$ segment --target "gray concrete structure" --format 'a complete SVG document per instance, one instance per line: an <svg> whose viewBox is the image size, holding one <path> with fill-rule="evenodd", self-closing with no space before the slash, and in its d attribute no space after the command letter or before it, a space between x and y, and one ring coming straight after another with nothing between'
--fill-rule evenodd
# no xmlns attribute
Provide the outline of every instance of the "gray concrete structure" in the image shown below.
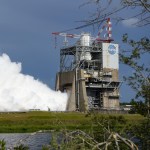
<svg viewBox="0 0 150 150"><path fill-rule="evenodd" d="M65 72L61 72L57 74L56 85L56 90L59 90L67 92L69 98L68 99L67 107L66 110L71 111L79 110L82 111L87 111L88 109L88 99L86 91L85 82L83 71L84 70L79 70L78 72L79 76L78 85L76 85L76 79L75 81L76 75L75 71ZM79 91L75 90L77 89L76 86L78 86ZM77 98L78 96L79 101L78 103Z"/></svg>
<svg viewBox="0 0 150 150"><path fill-rule="evenodd" d="M109 41L101 41L91 40L90 34L85 33L81 35L80 39L72 46L67 46L63 47L60 51L60 72L57 73L56 82L56 90L65 91L68 93L68 102L66 110L71 111L75 111L77 110L82 111L86 111L94 109L98 110L107 109L119 109L119 90L120 82L118 78L119 63L118 60L118 45L114 44Z"/></svg>

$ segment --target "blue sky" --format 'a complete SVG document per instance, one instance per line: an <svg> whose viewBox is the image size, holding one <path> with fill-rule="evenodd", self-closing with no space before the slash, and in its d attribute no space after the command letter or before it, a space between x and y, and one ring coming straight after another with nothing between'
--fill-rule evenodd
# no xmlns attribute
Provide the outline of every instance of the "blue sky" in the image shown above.
<svg viewBox="0 0 150 150"><path fill-rule="evenodd" d="M82 23L77 21L87 19L90 14L94 9L93 5L89 5L79 8L80 5L86 1L76 0L0 0L0 53L7 53L13 61L22 63L22 73L31 75L40 80L48 85L53 89L55 85L55 76L57 71L59 71L59 51L60 39L58 45L57 49L55 49L55 44L54 37L50 34L53 32L68 29L82 25ZM142 36L149 36L149 28L148 26L141 28L130 26L130 22L135 20L130 20L130 21L118 24L113 23L113 37L116 43L121 43L121 37L123 33L129 33L129 36L135 39L138 39ZM132 98L133 94L132 90L124 84L121 88L121 101L128 101ZM130 74L133 71L122 65L120 65L120 79L124 75ZM79 33L82 31L88 31L92 33L92 34L96 34L96 29L94 32L92 26L84 29L73 31L70 33ZM119 15L128 18L128 16L136 10L126 10Z"/></svg>

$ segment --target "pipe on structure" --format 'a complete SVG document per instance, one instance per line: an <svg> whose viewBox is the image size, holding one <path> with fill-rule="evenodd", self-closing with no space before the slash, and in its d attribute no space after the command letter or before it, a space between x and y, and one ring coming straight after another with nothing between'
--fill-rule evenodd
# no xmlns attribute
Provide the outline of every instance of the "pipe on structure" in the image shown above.
<svg viewBox="0 0 150 150"><path fill-rule="evenodd" d="M79 38L76 34L79 39L74 45L66 46L60 49L60 72L57 73L56 84L56 90L65 91L68 93L68 102L66 110L71 111L75 111L77 110L82 111L86 111L94 109L98 110L105 109L119 109L119 92L120 82L118 77L119 67L119 51L118 44L114 44L111 39L112 33L112 27L111 22L109 17L106 24L104 28L107 26L107 35L108 35L107 39L100 39L94 38L88 33L82 33ZM71 36L71 35L63 33L64 34L56 33L64 36Z"/></svg>

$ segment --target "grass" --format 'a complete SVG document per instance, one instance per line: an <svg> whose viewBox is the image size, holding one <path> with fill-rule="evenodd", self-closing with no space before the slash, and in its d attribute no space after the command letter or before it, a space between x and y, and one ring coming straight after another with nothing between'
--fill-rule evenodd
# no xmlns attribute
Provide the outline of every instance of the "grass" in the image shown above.
<svg viewBox="0 0 150 150"><path fill-rule="evenodd" d="M1 113L0 116L0 133L21 133L34 132L40 130L54 130L59 131L63 129L73 130L80 129L84 130L88 130L90 129L92 124L93 124L93 115L88 115L84 113L74 112L43 112L39 111L40 112L15 113ZM117 114L110 115L106 114L107 115L97 113L95 116L100 118L103 117L108 118L112 118L114 119L120 117L118 116L123 116L123 117L126 121L126 125L128 125L137 124L141 122L146 119L142 116L137 114L132 115L128 114L123 115ZM124 128L124 124L118 124L119 129L120 128Z"/></svg>

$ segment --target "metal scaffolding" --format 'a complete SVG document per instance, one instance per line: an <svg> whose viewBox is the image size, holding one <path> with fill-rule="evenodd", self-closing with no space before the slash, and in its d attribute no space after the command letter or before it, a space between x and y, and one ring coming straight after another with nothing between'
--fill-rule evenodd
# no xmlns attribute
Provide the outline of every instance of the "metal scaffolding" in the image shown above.
<svg viewBox="0 0 150 150"><path fill-rule="evenodd" d="M103 107L104 95L105 92L109 93L108 97L111 98L118 98L119 100L119 94L113 95L115 94L111 94L116 90L118 90L120 83L120 81L114 81L112 78L112 69L108 71L103 70L102 51L101 42L94 42L89 45L90 46L85 46L81 45L79 41L74 45L72 46L67 46L63 47L60 51L60 72L62 72L75 71L76 73L75 77L76 81L76 107L78 110L79 106L79 83L78 70L83 69L85 73L85 82L86 90L88 98L88 104L90 109L94 109L101 108Z"/></svg>
<svg viewBox="0 0 150 150"><path fill-rule="evenodd" d="M58 78L56 83L57 85L57 90L68 89L69 95L70 95L68 105L68 110L74 110L73 107L77 110L81 109L84 110L112 108L119 107L119 88L121 84L118 78L119 61L118 48L118 44L110 43L114 40L110 37L112 36L111 30L112 28L110 18L108 18L107 21L100 30L97 37L93 37L88 33L81 33L80 35L57 32L51 33L56 35L65 36L64 45L60 50L60 71L58 74ZM77 42L73 45L68 46L68 42L67 38L76 38ZM100 36L102 32L106 28L106 38L101 38Z"/></svg>

